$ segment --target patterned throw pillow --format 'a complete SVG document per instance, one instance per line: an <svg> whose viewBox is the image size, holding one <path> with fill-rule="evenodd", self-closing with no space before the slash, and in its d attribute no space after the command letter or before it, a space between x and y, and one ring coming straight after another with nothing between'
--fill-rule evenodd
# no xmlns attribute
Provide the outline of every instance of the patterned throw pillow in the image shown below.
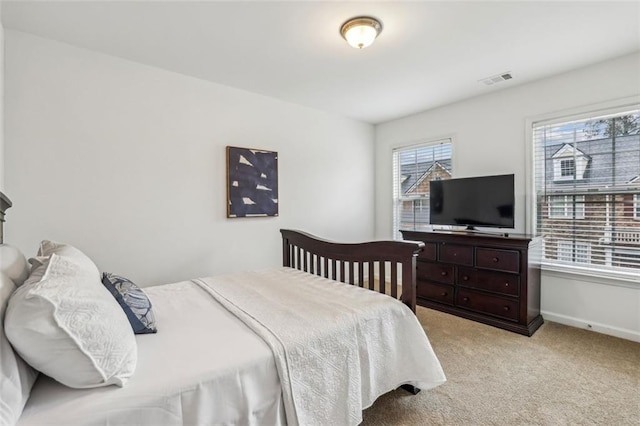
<svg viewBox="0 0 640 426"><path fill-rule="evenodd" d="M103 273L102 283L108 289L118 302L125 313L132 327L135 334L157 333L151 302L141 288L126 278L109 273Z"/></svg>

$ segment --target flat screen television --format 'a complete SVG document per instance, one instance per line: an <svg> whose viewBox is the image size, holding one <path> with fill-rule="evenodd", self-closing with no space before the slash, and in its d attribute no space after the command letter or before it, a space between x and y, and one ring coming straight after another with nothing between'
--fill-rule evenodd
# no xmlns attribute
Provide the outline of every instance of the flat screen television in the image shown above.
<svg viewBox="0 0 640 426"><path fill-rule="evenodd" d="M466 226L468 230L477 227L514 228L514 206L515 202L514 187L514 174L487 176L430 181L430 223L436 225L459 225Z"/></svg>

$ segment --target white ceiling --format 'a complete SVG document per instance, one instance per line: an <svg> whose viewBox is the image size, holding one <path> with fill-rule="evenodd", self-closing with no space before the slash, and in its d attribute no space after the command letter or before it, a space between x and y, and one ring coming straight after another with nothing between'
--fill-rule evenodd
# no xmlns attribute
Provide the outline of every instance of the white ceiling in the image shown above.
<svg viewBox="0 0 640 426"><path fill-rule="evenodd" d="M420 2L310 1L228 1L70 1L2 1L2 20L5 27L35 34L119 57L372 123L378 123L500 89L510 87L640 50L640 1L572 1L568 2L516 1L424 1ZM363 50L351 49L338 33L343 21L357 15L372 15L383 21L383 32L372 46ZM510 70L514 79L493 86L485 86L478 80Z"/></svg>

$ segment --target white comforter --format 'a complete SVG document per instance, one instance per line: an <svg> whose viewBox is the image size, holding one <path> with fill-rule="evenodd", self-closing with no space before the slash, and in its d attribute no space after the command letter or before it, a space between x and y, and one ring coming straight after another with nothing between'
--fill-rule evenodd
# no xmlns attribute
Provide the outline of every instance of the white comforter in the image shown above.
<svg viewBox="0 0 640 426"><path fill-rule="evenodd" d="M266 341L273 351L282 387L287 423L291 425L355 425L362 421L362 410L372 404L377 397L407 382L422 389L435 387L446 380L441 367L421 326L412 312L403 304L391 298L371 291L332 281L289 268L280 268L272 270L246 273L194 280Z"/></svg>
<svg viewBox="0 0 640 426"><path fill-rule="evenodd" d="M17 426L114 426L118 425L145 426L209 426L214 425L261 426L286 424L280 385L271 349L259 337L211 297L198 285L190 281L145 288L146 293L152 301L158 326L158 333L137 335L138 351L138 365L134 375L124 387L110 386L92 389L75 389L69 388L43 375L38 378Z"/></svg>
<svg viewBox="0 0 640 426"><path fill-rule="evenodd" d="M372 404L378 396L404 383L410 383L424 389L441 384L445 378L420 324L407 307L389 297L287 268L175 283L144 289L153 303L159 330L157 334L137 335L139 362L135 373L124 388L112 386L93 389L72 389L41 375L34 387L18 425L134 425L138 426L225 425L262 425L299 424L345 425L360 423L362 409ZM241 320L224 308L222 304L238 315Z"/></svg>

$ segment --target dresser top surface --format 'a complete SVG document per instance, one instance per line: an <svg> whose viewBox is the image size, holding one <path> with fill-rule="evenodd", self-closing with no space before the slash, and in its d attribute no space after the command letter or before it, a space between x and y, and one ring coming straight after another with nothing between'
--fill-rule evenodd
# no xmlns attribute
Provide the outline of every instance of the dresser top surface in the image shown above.
<svg viewBox="0 0 640 426"><path fill-rule="evenodd" d="M448 239L465 238L485 241L489 241L506 243L520 241L532 241L536 236L529 234L519 234L507 232L487 232L467 231L463 230L459 231L446 230L424 231L400 230L400 231L405 239L417 239L426 238L431 240L440 239Z"/></svg>

